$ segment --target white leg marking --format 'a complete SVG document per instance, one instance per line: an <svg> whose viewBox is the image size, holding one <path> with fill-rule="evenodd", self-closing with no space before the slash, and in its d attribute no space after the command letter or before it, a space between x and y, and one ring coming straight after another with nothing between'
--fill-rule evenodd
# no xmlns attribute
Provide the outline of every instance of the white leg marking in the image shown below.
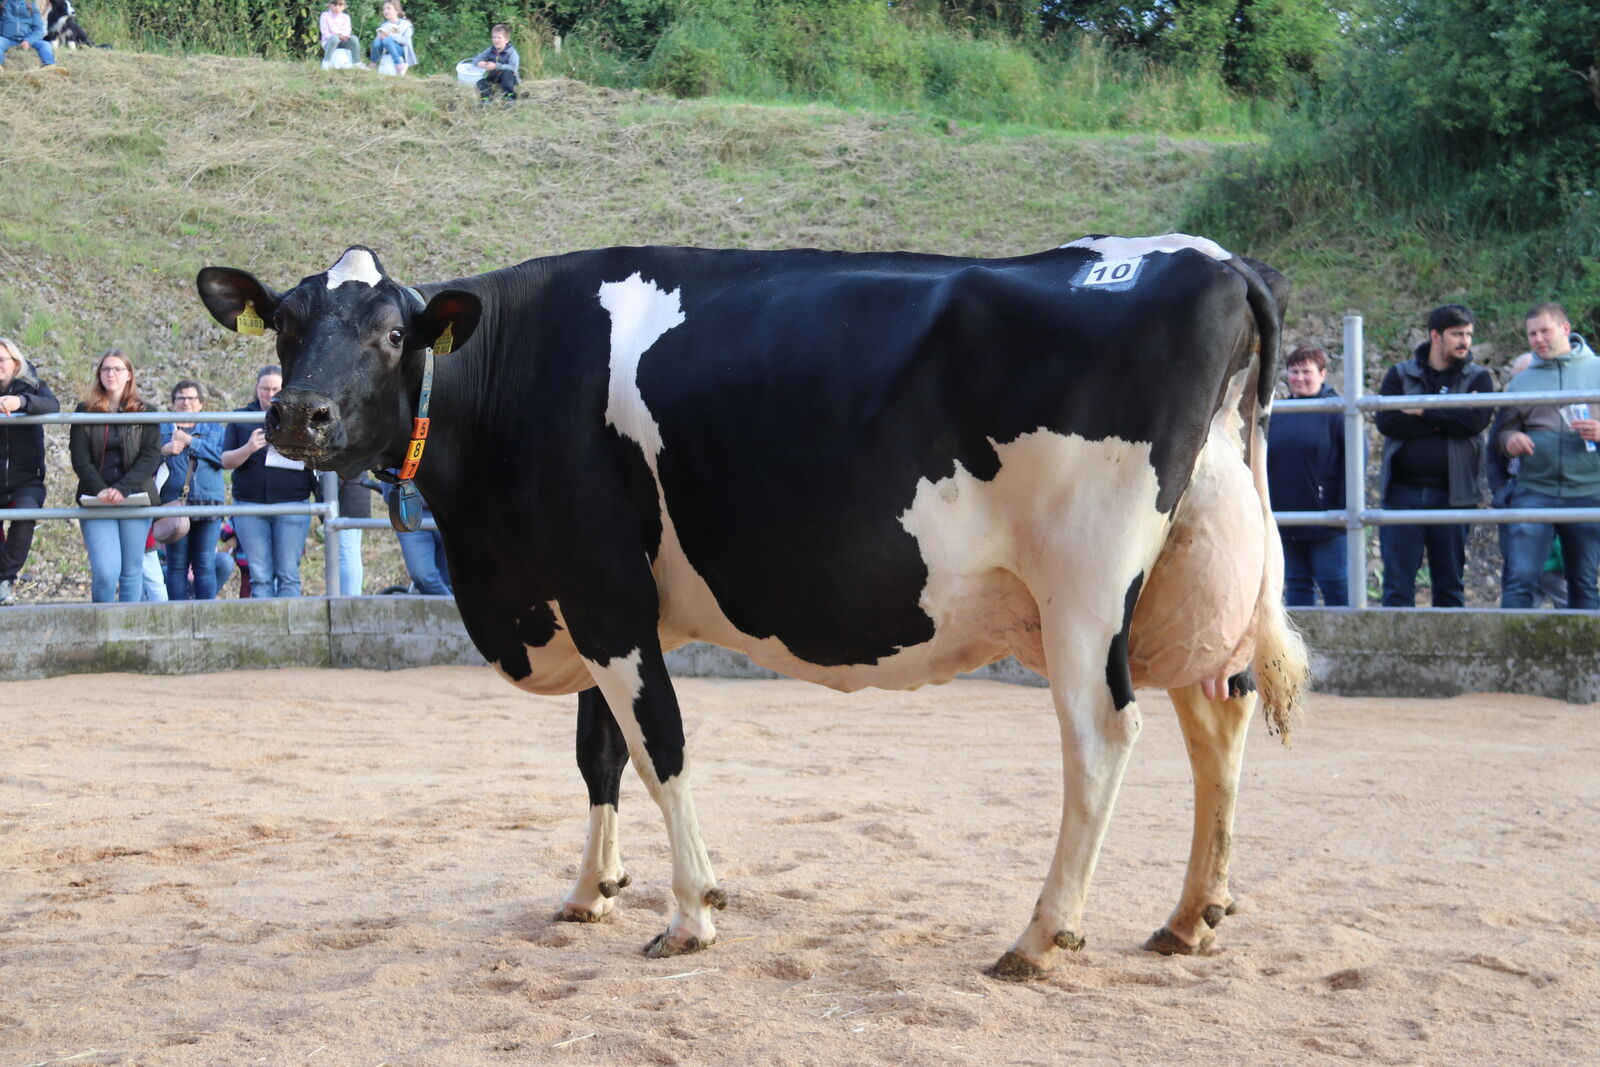
<svg viewBox="0 0 1600 1067"><path fill-rule="evenodd" d="M612 911L615 905L614 895L623 875L620 859L616 806L607 804L591 807L588 833L577 881L565 899L562 917L570 920L597 921ZM611 890L610 894L603 891L602 886Z"/></svg>
<svg viewBox="0 0 1600 1067"><path fill-rule="evenodd" d="M682 772L662 783L644 745L642 730L634 712L635 701L642 689L640 674L642 655L637 649L626 657L613 659L604 666L585 660L595 681L601 689L625 737L635 769L662 812L667 831L673 864L673 890L679 909L667 931L664 946L667 953L687 951L712 944L716 935L707 896L716 886L714 873L700 833L689 783L690 764L686 752Z"/></svg>

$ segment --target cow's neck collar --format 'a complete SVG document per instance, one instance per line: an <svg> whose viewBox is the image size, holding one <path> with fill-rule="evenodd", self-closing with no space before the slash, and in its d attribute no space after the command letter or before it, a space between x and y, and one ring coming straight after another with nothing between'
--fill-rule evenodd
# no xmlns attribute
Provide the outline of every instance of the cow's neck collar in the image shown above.
<svg viewBox="0 0 1600 1067"><path fill-rule="evenodd" d="M396 488L389 498L390 521L393 528L401 532L412 532L420 528L422 505L420 495L413 480L420 463L428 435L430 422L429 416L434 368L434 349L430 346L425 351L423 373L417 408L404 460L396 474L386 469L371 472L380 480L394 484ZM414 288L404 287L421 308L426 306L421 294Z"/></svg>

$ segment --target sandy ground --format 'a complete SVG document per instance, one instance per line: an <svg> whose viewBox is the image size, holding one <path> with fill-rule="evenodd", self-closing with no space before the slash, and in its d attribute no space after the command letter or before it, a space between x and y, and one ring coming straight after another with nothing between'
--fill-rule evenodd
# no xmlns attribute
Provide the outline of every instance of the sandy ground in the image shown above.
<svg viewBox="0 0 1600 1067"><path fill-rule="evenodd" d="M792 682L682 681L702 826L731 905L718 920L723 943L693 956L650 961L639 951L670 914L669 865L659 816L630 772L622 802L623 856L635 880L617 914L595 927L548 922L574 875L585 825L583 790L572 761L572 698L529 698L479 668L443 668L386 673L287 670L190 677L86 676L0 686L0 1064L485 1064L880 1064L1596 1062L1600 1025L1599 709L1504 695L1436 701L1318 698L1291 751L1253 724L1233 870L1241 907L1205 958L1160 958L1137 949L1177 900L1191 819L1187 761L1165 696L1142 694L1145 723L1101 859L1086 924L1089 947L1040 984L1004 985L981 975L1023 927L1049 861L1059 794L1055 727L1046 692L991 683L846 696Z"/></svg>

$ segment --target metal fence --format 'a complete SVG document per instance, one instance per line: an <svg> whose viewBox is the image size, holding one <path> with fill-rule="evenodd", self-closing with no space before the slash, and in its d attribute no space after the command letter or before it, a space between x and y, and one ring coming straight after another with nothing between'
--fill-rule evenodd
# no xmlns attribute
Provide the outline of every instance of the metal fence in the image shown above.
<svg viewBox="0 0 1600 1067"><path fill-rule="evenodd" d="M1274 512L1280 526L1343 526L1350 534L1347 544L1349 608L1366 608L1367 556L1363 532L1366 526L1434 524L1461 524L1529 522L1600 522L1600 508L1542 509L1496 509L1388 510L1366 507L1366 442L1364 414L1385 410L1431 408L1482 408L1600 401L1600 392L1554 392L1484 393L1388 396L1366 394L1363 319L1359 316L1344 317L1344 396L1336 398L1279 400L1273 404L1274 415L1295 412L1338 412L1344 416L1346 506L1343 510L1320 512Z"/></svg>
<svg viewBox="0 0 1600 1067"><path fill-rule="evenodd" d="M329 472L318 472L323 501L267 505L263 504L112 506L53 508L10 508L0 513L5 521L21 520L111 519L177 517L203 518L240 516L310 515L324 518L324 561L327 596L342 596L339 572L339 548L337 532L342 529L391 529L388 519L341 517L338 505L338 476ZM178 422L258 423L264 420L264 412L244 411L177 413L168 410L124 413L66 413L3 417L0 427L24 425L123 424L166 424ZM421 528L431 530L436 528L432 518L425 519Z"/></svg>
<svg viewBox="0 0 1600 1067"><path fill-rule="evenodd" d="M1366 608L1367 556L1363 531L1368 526L1412 524L1461 524L1527 522L1600 522L1600 508L1391 510L1366 507L1365 414L1386 410L1426 408L1474 408L1600 402L1600 392L1491 393L1385 396L1366 394L1363 319L1359 316L1344 317L1344 396L1336 398L1279 400L1274 403L1274 413L1337 412L1344 417L1346 506L1341 510L1318 512L1274 512L1280 526L1341 526L1349 532L1347 552L1349 608ZM387 519L343 518L338 511L337 476L325 472L321 476L323 502L265 505L179 506L7 509L5 519L141 518L303 514L322 515L328 535L324 538L327 595L340 596L338 529L390 529ZM4 425L92 423L173 423L180 414L167 411L134 413L81 413L7 417ZM185 422L262 422L264 412L182 412ZM435 529L432 518L424 520L423 529Z"/></svg>

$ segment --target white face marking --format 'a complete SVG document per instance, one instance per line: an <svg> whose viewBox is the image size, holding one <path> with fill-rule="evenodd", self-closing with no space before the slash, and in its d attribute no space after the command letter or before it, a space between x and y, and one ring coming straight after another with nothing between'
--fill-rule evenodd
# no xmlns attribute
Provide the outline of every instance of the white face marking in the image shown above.
<svg viewBox="0 0 1600 1067"><path fill-rule="evenodd" d="M666 292L636 272L625 281L602 283L598 296L601 304L610 314L612 323L609 390L606 420L622 434L640 445L653 473L656 469L656 458L663 447L658 426L647 408L638 387L638 369L642 355L667 331L685 321L679 298L680 289Z"/></svg>
<svg viewBox="0 0 1600 1067"><path fill-rule="evenodd" d="M1234 258L1231 253L1209 239L1178 233L1135 238L1116 237L1082 238L1059 247L1066 248L1081 248L1095 252L1107 259L1129 259L1157 252L1172 253L1185 249L1193 249L1221 262Z"/></svg>
<svg viewBox="0 0 1600 1067"><path fill-rule="evenodd" d="M332 290L338 288L347 282L361 282L370 286L376 286L381 279L375 259L367 250L351 248L327 271L327 289Z"/></svg>

